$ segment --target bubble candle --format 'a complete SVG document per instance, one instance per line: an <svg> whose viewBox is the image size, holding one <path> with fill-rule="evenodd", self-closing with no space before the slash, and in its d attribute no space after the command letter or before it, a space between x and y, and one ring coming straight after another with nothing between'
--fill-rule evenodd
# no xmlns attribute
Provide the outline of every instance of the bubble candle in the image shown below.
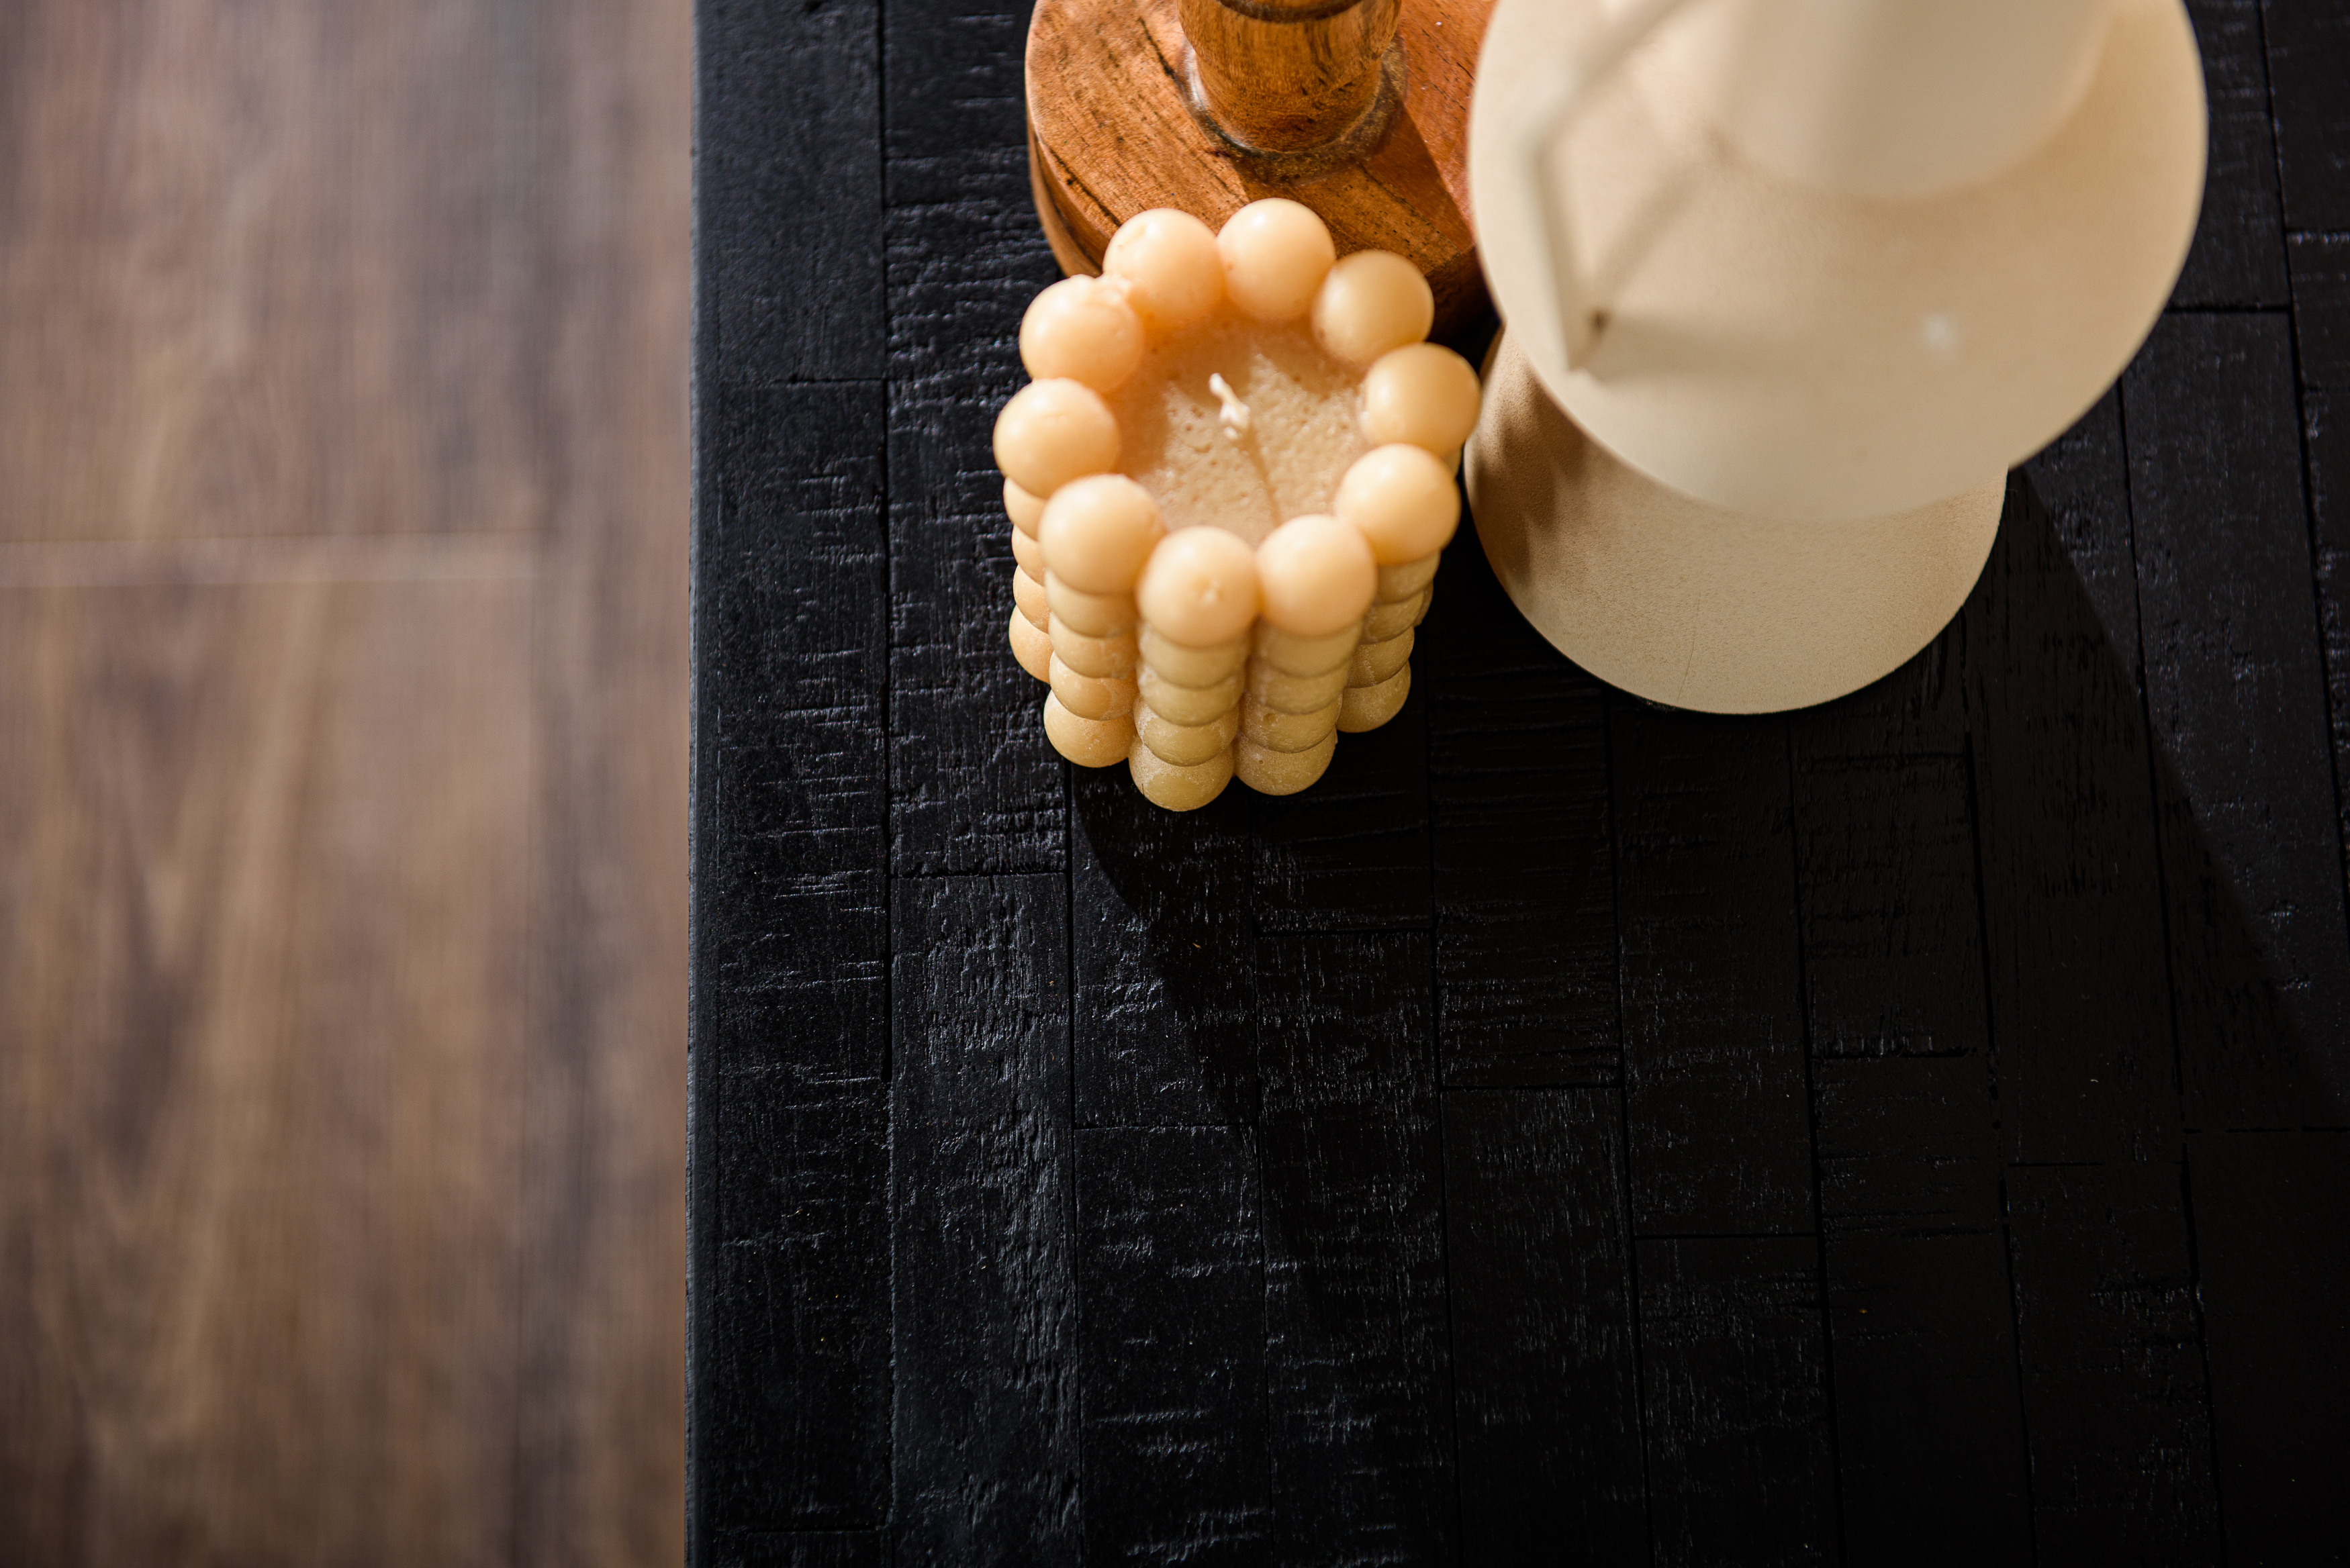
<svg viewBox="0 0 2350 1568"><path fill-rule="evenodd" d="M1305 789L1328 767L1339 731L1368 731L1390 720L1409 693L1411 642L1431 592L1439 554L1458 525L1457 452L1477 422L1479 382L1458 354L1424 341L1434 314L1429 285L1403 257L1371 250L1339 258L1323 220L1297 202L1274 198L1243 206L1218 233L1172 209L1140 213L1111 238L1101 277L1071 277L1043 290L1025 313L1019 349L1034 379L1001 410L993 438L1015 535L1012 648L1022 667L1052 688L1043 705L1046 737L1071 762L1094 768L1125 761L1143 794L1170 810L1206 805L1234 778L1269 794Z"/></svg>

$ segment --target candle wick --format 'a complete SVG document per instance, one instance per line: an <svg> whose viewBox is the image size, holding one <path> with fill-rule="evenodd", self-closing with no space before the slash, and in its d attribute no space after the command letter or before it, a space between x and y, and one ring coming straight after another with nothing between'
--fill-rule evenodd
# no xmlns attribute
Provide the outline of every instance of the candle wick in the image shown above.
<svg viewBox="0 0 2350 1568"><path fill-rule="evenodd" d="M1239 398L1228 381L1219 372L1210 376L1209 388L1221 400L1220 419L1229 438L1237 442L1251 427L1252 412L1247 404Z"/></svg>

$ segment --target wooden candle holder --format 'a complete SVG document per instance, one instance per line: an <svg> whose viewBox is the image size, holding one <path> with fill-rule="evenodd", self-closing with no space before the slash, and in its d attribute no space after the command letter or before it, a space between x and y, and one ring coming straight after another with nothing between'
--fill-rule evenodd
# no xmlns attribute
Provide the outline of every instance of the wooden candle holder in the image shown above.
<svg viewBox="0 0 2350 1568"><path fill-rule="evenodd" d="M1475 317L1487 303L1467 213L1468 117L1476 57L1493 0L1037 0L1025 52L1032 194L1057 260L1067 274L1097 273L1108 239L1129 216L1155 207L1179 207L1218 227L1244 203L1283 195L1312 207L1328 223L1341 254L1375 247L1407 256L1430 281L1440 337Z"/></svg>

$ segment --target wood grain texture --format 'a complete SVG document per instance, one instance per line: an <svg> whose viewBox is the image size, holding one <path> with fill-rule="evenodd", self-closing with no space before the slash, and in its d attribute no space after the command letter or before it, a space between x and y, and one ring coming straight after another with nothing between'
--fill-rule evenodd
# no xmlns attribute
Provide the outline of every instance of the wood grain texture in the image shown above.
<svg viewBox="0 0 2350 1568"><path fill-rule="evenodd" d="M2287 236L2292 275L2298 377L2303 389L2350 389L2350 234L2297 234Z"/></svg>
<svg viewBox="0 0 2350 1568"><path fill-rule="evenodd" d="M2184 270L2173 292L2173 306L2282 306L2289 297L2284 255L2261 0L2187 0L2202 61L2210 133L2203 208Z"/></svg>
<svg viewBox="0 0 2350 1568"><path fill-rule="evenodd" d="M1804 1054L1786 729L1783 720L1725 720L1613 701L1611 732L1627 1108L1634 1231L1641 1235L1793 1233L1814 1230L1816 1211Z"/></svg>
<svg viewBox="0 0 2350 1568"><path fill-rule="evenodd" d="M1439 336L1471 325L1487 307L1467 212L1467 127L1475 61L1492 0L1412 0L1395 17L1395 42L1404 62L1401 107L1376 140L1341 135L1320 150L1253 155L1191 109L1180 0L1040 0L1028 34L1026 110L1034 144L1034 198L1040 221L1056 233L1070 262L1092 272L1118 225L1140 211L1171 205L1217 226L1249 201L1277 194L1302 201L1326 219L1340 254L1366 248L1388 249L1412 261L1431 283ZM1367 3L1350 14L1370 20L1382 6ZM1281 116L1255 121L1279 133ZM1261 35L1270 28L1243 22L1243 29Z"/></svg>
<svg viewBox="0 0 2350 1568"><path fill-rule="evenodd" d="M511 718L528 710L528 581L27 591L5 595L5 725L48 763L5 770L7 891L5 1181L10 1281L0 1382L15 1412L0 1450L0 1542L21 1562L213 1559L494 1562L508 1552L515 1515L520 1136L508 1106L524 1087L533 746Z"/></svg>
<svg viewBox="0 0 2350 1568"><path fill-rule="evenodd" d="M2262 10L2285 225L2292 230L2350 230L2350 108L2340 90L2340 84L2350 78L2350 15L2338 5L2298 0L2264 0Z"/></svg>
<svg viewBox="0 0 2350 1568"><path fill-rule="evenodd" d="M685 8L671 0L599 0L535 15L524 36L544 50L534 91L544 291L529 361L536 368L548 524L534 616L536 768L526 1225L521 1312L525 1346L516 1558L553 1565L675 1563L682 1552L685 1209L687 853L677 826L689 809L689 445L684 397L690 313L691 34Z"/></svg>
<svg viewBox="0 0 2350 1568"><path fill-rule="evenodd" d="M2033 1559L2029 1479L1998 1192L1996 1106L1991 1073L1973 824L1964 761L1963 683L1952 677L1960 639L1946 636L1868 692L1790 718L1797 881L1834 1376L1844 1551L1848 1563L2025 1563Z"/></svg>
<svg viewBox="0 0 2350 1568"><path fill-rule="evenodd" d="M2192 1196L2219 1474L2219 1493L2231 1553L2253 1563L2340 1563L2350 1559L2350 1510L2334 1480L2350 1469L2350 1432L2340 1418L2350 1384L2350 1282L2337 1240L2350 1223L2350 1138L2340 1133L2206 1133L2188 1138L2188 1190Z"/></svg>
<svg viewBox="0 0 2350 1568"><path fill-rule="evenodd" d="M1608 768L1607 688L1562 659L1511 608L1477 542L1465 528L1447 553L1413 675L1428 692L1433 884L1440 1033L1447 1085L1613 1083L1620 1072L1613 840Z"/></svg>
<svg viewBox="0 0 2350 1568"><path fill-rule="evenodd" d="M2030 1484L2005 1249L1996 1231L1834 1236L1825 1244L1845 1561L1854 1563L2028 1563L2033 1561Z"/></svg>
<svg viewBox="0 0 2350 1568"><path fill-rule="evenodd" d="M1972 821L1963 760L1956 756L1835 755L1810 714L1794 722L1798 762L1793 788L1805 996L1813 1052L1829 1057L1982 1055L1988 1044Z"/></svg>
<svg viewBox="0 0 2350 1568"><path fill-rule="evenodd" d="M1090 1564L1153 1562L1239 1563L1269 1562L1264 1246L1255 1140L1244 1128L1173 1127L1082 1131L1076 1147L1085 1455L1084 1560Z"/></svg>
<svg viewBox="0 0 2350 1568"><path fill-rule="evenodd" d="M1394 719L1376 731L1346 736L1325 775L1311 790L1288 796L1260 796L1251 802L1254 872L1252 909L1259 929L1289 931L1424 929L1431 922L1426 698L1415 691Z"/></svg>
<svg viewBox="0 0 2350 1568"><path fill-rule="evenodd" d="M1004 532L984 442L1014 370L1016 309L1051 273L1021 210L1015 7L917 1L758 18L775 70L843 73L837 103L795 78L736 95L773 168L703 189L775 254L703 272L700 931L742 960L699 970L697 1041L738 1040L762 1071L697 1077L697 1239L763 1215L780 1315L725 1307L696 1272L698 1498L759 1478L774 1506L697 1536L705 1563L1306 1562L2323 1560L2333 1520L2298 1481L2339 1390L2336 1130L2210 1134L2180 1105L2178 1068L2245 990L2211 954L2301 955L2270 998L2301 1009L2327 996L2327 943L2301 938L2344 892L2350 642L2339 577L2349 472L2332 407L2333 223L2285 243L2264 75L2300 35L2241 0L2197 5L2216 91L2214 182L2186 299L2130 379L2013 478L1991 567L1953 627L1892 677L1813 713L1742 721L1670 713L1619 700L1565 665L1511 613L1465 530L1416 652L1417 695L1395 726L1350 742L1313 795L1157 814L1120 777L1054 762L1001 647ZM785 353L732 384L713 334L727 288L795 295L764 329L802 346L876 286L845 275L829 317L820 260L879 270L889 350L877 373ZM853 114L878 36L881 207L858 206ZM847 233L794 238L785 193L837 178ZM788 1487L867 1496L879 1454L892 1511L795 1515ZM872 1309L873 1169L888 1149L889 1308ZM719 550L727 497L762 497L774 524ZM887 1043L876 1049L872 919L888 907ZM827 1452L795 1421L838 1411Z"/></svg>
<svg viewBox="0 0 2350 1568"><path fill-rule="evenodd" d="M1013 556L990 436L997 410L1026 380L1014 344L1022 311L1058 271L1024 204L1025 149L1020 102L1023 9L1004 4L974 6L931 0L889 5L883 29L889 329L891 675L890 710L893 869L919 875L1060 869L1065 862L1060 762L1039 741L1037 687L1007 655L1003 629Z"/></svg>
<svg viewBox="0 0 2350 1568"><path fill-rule="evenodd" d="M2350 1429L2340 1417L2350 1397L2350 1271L2337 1240L2350 1229L2350 1137L2341 1133L2251 1132L2192 1136L2188 1139L2188 1162L2216 1442L2219 1490L2231 1562L2320 1563L2350 1561L2350 1510L2337 1480L2350 1469Z"/></svg>
<svg viewBox="0 0 2350 1568"><path fill-rule="evenodd" d="M1998 1136L1988 1064L1979 1056L1817 1059L1812 1065L1823 1226L1833 1237L1876 1231L1897 1233L1993 1228L1999 1223L2001 1177Z"/></svg>
<svg viewBox="0 0 2350 1568"><path fill-rule="evenodd" d="M1882 732L1883 708L1841 704L1795 718L1795 825L1822 1221L1833 1235L1995 1228L1998 1222L1997 1120L1987 1027L1972 815L1962 759L1938 755L1835 755L1841 748L1896 743L1910 727Z"/></svg>
<svg viewBox="0 0 2350 1568"><path fill-rule="evenodd" d="M706 1561L715 1568L883 1568L889 1562L888 1539L881 1532L727 1532L713 1537Z"/></svg>
<svg viewBox="0 0 2350 1568"><path fill-rule="evenodd" d="M1179 17L1204 105L1226 135L1246 146L1275 151L1305 150L1335 140L1373 109L1379 93L1381 63L1396 32L1400 0L1350 0L1336 7L1314 0L1303 5L1235 7L1221 0L1179 0Z"/></svg>
<svg viewBox="0 0 2350 1568"><path fill-rule="evenodd" d="M888 1115L889 910L885 874L888 809L882 723L886 689L885 394L876 382L754 389L723 384L702 398L704 461L717 472L701 526L716 583L700 604L705 796L731 854L712 873L697 934L706 1028L696 1051L697 1114L723 1131L706 1224L697 1237L697 1286L706 1312L696 1351L702 1385L718 1393L699 1412L702 1529L877 1526L889 1511Z"/></svg>
<svg viewBox="0 0 2350 1568"><path fill-rule="evenodd" d="M2207 1563L2220 1558L2219 1501L2212 1480L2210 1420L2194 1265L2179 1165L2151 1163L2012 1168L2005 1181L2018 1346L2032 1453L2034 1542L2043 1563Z"/></svg>
<svg viewBox="0 0 2350 1568"><path fill-rule="evenodd" d="M1638 1312L1654 1563L1830 1563L1839 1560L1835 1470L1817 1241L1810 1236L1648 1239L1637 1243Z"/></svg>
<svg viewBox="0 0 2350 1568"><path fill-rule="evenodd" d="M537 349L561 324L548 316L538 267L560 200L530 108L543 88L567 87L532 4L328 6L302 1L142 0L101 10L54 3L15 7L7 52L8 243L0 270L0 316L11 323L7 428L0 433L0 538L151 537L321 532L372 534L535 527L549 522Z"/></svg>
<svg viewBox="0 0 2350 1568"><path fill-rule="evenodd" d="M2343 844L2345 888L2350 888L2350 791L2344 791L2342 781L2350 778L2350 400L2336 391L2311 389L2303 392L2303 449L2308 485L2313 556L2327 682L2329 722L2334 760L2336 819Z"/></svg>
<svg viewBox="0 0 2350 1568"><path fill-rule="evenodd" d="M1248 792L1229 790L1210 806L1188 814L1168 814L1140 797L1124 769L1072 771L1071 847L1074 1095L1080 1127L1253 1124L1257 1112L1256 994L1250 919L1251 873Z"/></svg>
<svg viewBox="0 0 2350 1568"><path fill-rule="evenodd" d="M2116 646L2087 586L2106 574L2079 571L2038 498L2035 479L2015 486L1978 592L1963 613L1991 1029L1997 1045L2002 1139L2008 1159L2033 1163L2150 1157L2169 1147L2176 1125L2174 1057L2168 986L2151 983L2168 971L2153 805L2146 723L2132 661ZM2114 461L2108 483L2120 488L2118 430L2061 456L2066 462ZM2111 551L2127 566L2126 533L2085 538L2089 559ZM2128 521L2126 509L2075 514L2075 524Z"/></svg>
<svg viewBox="0 0 2350 1568"><path fill-rule="evenodd" d="M352 5L146 0L119 8L19 5L0 24L0 291L12 327L0 369L0 509L6 826L0 1144L24 1161L0 1181L0 1279L9 1344L0 1373L0 1561L674 1563L681 1494L685 714L689 9L679 3Z"/></svg>
<svg viewBox="0 0 2350 1568"><path fill-rule="evenodd" d="M1565 1550L1580 1561L1619 1563L1646 1556L1648 1537L1620 1098L1612 1089L1457 1090L1444 1095L1447 1240L1456 1379L1454 1423L1460 1473L1462 1561L1482 1563L1537 1561Z"/></svg>
<svg viewBox="0 0 2350 1568"><path fill-rule="evenodd" d="M881 377L889 350L881 254L883 176L880 151L880 5L878 0L850 0L811 5L775 5L754 0L704 0L697 7L702 128L696 175L702 193L699 261L714 306L702 345L705 372L737 386ZM777 223L776 213L803 213L815 221Z"/></svg>
<svg viewBox="0 0 2350 1568"><path fill-rule="evenodd" d="M891 1363L895 1561L900 1564L1075 1563L1080 1554L1078 1358L1068 1076L1066 883L1055 877L899 879L893 886L891 1151L894 1320Z"/></svg>
<svg viewBox="0 0 2350 1568"><path fill-rule="evenodd" d="M2190 1127L2341 1126L2350 1116L2350 943L2330 794L2325 708L2286 323L2276 316L2169 315L2128 372L2124 387L2150 717L2163 763L2157 780L2182 1090Z"/></svg>
<svg viewBox="0 0 2350 1568"><path fill-rule="evenodd" d="M1452 1416L1441 1206L1442 1153L1430 1013L1432 958L1424 934L1270 936L1260 940L1262 1119L1267 1416L1275 1560L1299 1563L1450 1562L1457 1554Z"/></svg>

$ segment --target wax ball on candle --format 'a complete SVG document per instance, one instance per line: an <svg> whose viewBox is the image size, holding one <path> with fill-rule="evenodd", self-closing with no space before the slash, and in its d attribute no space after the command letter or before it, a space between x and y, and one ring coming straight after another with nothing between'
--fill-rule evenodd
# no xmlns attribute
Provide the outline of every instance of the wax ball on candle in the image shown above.
<svg viewBox="0 0 2350 1568"><path fill-rule="evenodd" d="M1146 744L1137 743L1128 753L1129 772L1140 794L1164 810L1181 811L1195 809L1212 801L1229 784L1234 770L1234 754L1230 749L1220 751L1202 763L1188 766L1172 763L1158 756Z"/></svg>
<svg viewBox="0 0 2350 1568"><path fill-rule="evenodd" d="M1336 729L1347 732L1362 732L1380 727L1395 716L1409 695L1411 680L1411 670L1407 662L1387 680L1372 686L1349 688L1344 697Z"/></svg>
<svg viewBox="0 0 2350 1568"><path fill-rule="evenodd" d="M1064 379L1035 381L1016 393L1001 410L993 431L993 451L999 468L1024 491L1048 496L1069 480L1115 468L1121 438L1117 420L1099 395L1078 381Z"/></svg>
<svg viewBox="0 0 2350 1568"><path fill-rule="evenodd" d="M1383 251L1362 251L1341 259L1331 269L1313 301L1313 324L1317 339L1327 352L1353 365L1367 365L1388 351L1424 338L1433 322L1433 295L1419 271L1400 255Z"/></svg>
<svg viewBox="0 0 2350 1568"><path fill-rule="evenodd" d="M1365 618L1362 636L1366 641L1382 641L1400 635L1403 630L1416 627L1424 617L1432 590L1425 589L1403 600L1378 604Z"/></svg>
<svg viewBox="0 0 2350 1568"><path fill-rule="evenodd" d="M1460 355L1438 344L1414 343L1382 355L1369 369L1362 387L1364 432L1376 443L1409 442L1445 455L1456 451L1473 431L1479 413L1481 389L1475 371Z"/></svg>
<svg viewBox="0 0 2350 1568"><path fill-rule="evenodd" d="M1014 559L1020 569L1041 582L1047 569L1042 545L1036 537L1015 529L1011 536Z"/></svg>
<svg viewBox="0 0 2350 1568"><path fill-rule="evenodd" d="M1016 659L1024 670L1040 680L1049 680L1049 662L1053 653L1051 640L1046 631L1038 628L1015 607L1009 620L1009 640Z"/></svg>
<svg viewBox="0 0 2350 1568"><path fill-rule="evenodd" d="M1256 556L1242 539L1221 529L1202 526L1177 530L1165 537L1152 552L1137 587L1137 600L1144 618L1163 636L1187 647L1204 648L1228 641L1245 632L1260 609Z"/></svg>
<svg viewBox="0 0 2350 1568"><path fill-rule="evenodd" d="M1301 203L1280 197L1250 202L1231 217L1217 235L1227 292L1240 311L1268 324L1288 321L1306 314L1336 259L1335 245L1324 220Z"/></svg>
<svg viewBox="0 0 2350 1568"><path fill-rule="evenodd" d="M1073 481L1056 492L1046 504L1038 537L1050 572L1084 592L1107 594L1128 591L1165 532L1157 503L1140 484L1123 475L1102 473Z"/></svg>
<svg viewBox="0 0 2350 1568"><path fill-rule="evenodd" d="M1033 539L1041 522L1045 499L1023 489L1011 480L1006 479L1003 491L1005 509L1018 532Z"/></svg>
<svg viewBox="0 0 2350 1568"><path fill-rule="evenodd" d="M1420 446L1406 442L1379 446L1355 462L1342 480L1332 507L1338 517L1354 525L1369 544L1379 566L1412 562L1443 548L1455 532L1461 506L1452 474L1440 460Z"/></svg>
<svg viewBox="0 0 2350 1568"><path fill-rule="evenodd" d="M1223 270L1214 234L1197 218L1175 209L1155 209L1138 213L1117 231L1104 252L1104 276L1123 287L1126 297L1151 335L1163 337L1206 317L1224 297Z"/></svg>
<svg viewBox="0 0 2350 1568"><path fill-rule="evenodd" d="M1371 603L1377 582L1377 564L1371 546L1357 528L1332 515L1312 515L1292 519L1274 531L1257 550L1257 567L1265 619L1283 630L1308 637L1332 633L1363 618Z"/></svg>
<svg viewBox="0 0 2350 1568"><path fill-rule="evenodd" d="M1049 286L1035 297L1024 317L1019 336L1019 356L1032 376L1040 380L1056 378L1072 379L1104 393L1116 389L1140 364L1145 349L1142 322L1119 288L1093 277L1073 276Z"/></svg>
<svg viewBox="0 0 2350 1568"><path fill-rule="evenodd" d="M1349 664L1347 686L1351 690L1377 685L1389 679L1407 663L1416 640L1416 630L1409 628L1397 636L1378 642L1366 642L1358 646Z"/></svg>
<svg viewBox="0 0 2350 1568"><path fill-rule="evenodd" d="M1049 741L1061 754L1078 765L1092 768L1107 767L1126 759L1136 740L1131 714L1120 714L1106 721L1087 720L1073 713L1054 695L1047 695L1043 709L1044 726Z"/></svg>
<svg viewBox="0 0 2350 1568"><path fill-rule="evenodd" d="M1375 603L1384 604L1415 597L1431 583L1440 564L1439 557L1433 555L1397 566L1381 566Z"/></svg>

